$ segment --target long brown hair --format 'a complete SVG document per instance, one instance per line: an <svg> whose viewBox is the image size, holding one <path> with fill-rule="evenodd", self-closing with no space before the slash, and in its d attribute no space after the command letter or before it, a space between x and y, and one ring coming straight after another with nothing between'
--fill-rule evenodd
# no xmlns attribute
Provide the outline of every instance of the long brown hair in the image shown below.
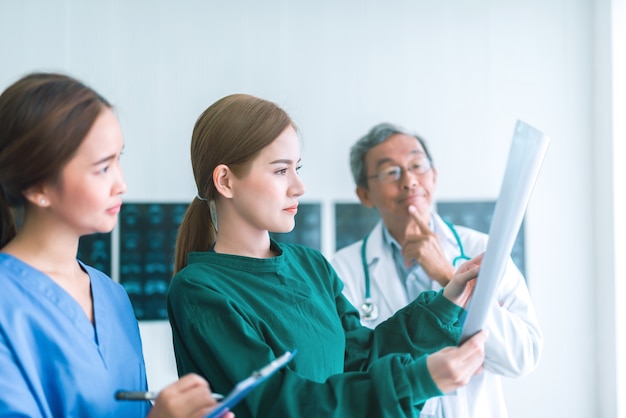
<svg viewBox="0 0 626 418"><path fill-rule="evenodd" d="M17 234L17 213L24 209L27 203L24 191L43 182L57 180L65 164L71 159L89 131L94 122L105 107L112 107L103 97L79 81L66 75L51 73L33 73L23 77L7 88L0 96L0 249Z"/></svg>
<svg viewBox="0 0 626 418"><path fill-rule="evenodd" d="M234 94L220 99L207 108L199 117L194 127L191 145L191 161L199 198L194 199L189 206L179 229L176 244L174 274L186 266L188 254L194 251L208 251L216 241L217 228L214 224L211 201L215 200L218 196L213 180L213 172L218 165L225 164L238 176L244 175L249 168L252 161L262 149L269 145L289 126L296 127L286 112L274 103L253 96L242 94Z"/></svg>

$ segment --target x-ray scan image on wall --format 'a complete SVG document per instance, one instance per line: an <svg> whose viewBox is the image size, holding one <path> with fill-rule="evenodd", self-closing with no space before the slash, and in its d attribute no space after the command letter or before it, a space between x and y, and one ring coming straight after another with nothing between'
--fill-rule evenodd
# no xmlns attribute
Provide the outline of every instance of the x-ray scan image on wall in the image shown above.
<svg viewBox="0 0 626 418"><path fill-rule="evenodd" d="M172 203L126 203L121 210L119 226L119 272L120 282L125 288L130 296L137 319L149 320L167 319L165 298L173 272L173 260L177 231L186 210L188 204Z"/></svg>
<svg viewBox="0 0 626 418"><path fill-rule="evenodd" d="M112 267L111 252L111 233L100 233L80 237L78 252L77 258L86 264L95 268L103 272L109 276L111 276Z"/></svg>

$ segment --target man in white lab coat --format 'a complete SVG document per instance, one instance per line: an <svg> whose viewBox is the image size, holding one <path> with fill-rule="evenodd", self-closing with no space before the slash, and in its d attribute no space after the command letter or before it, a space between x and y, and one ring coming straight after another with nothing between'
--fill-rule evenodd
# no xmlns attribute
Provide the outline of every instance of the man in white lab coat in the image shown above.
<svg viewBox="0 0 626 418"><path fill-rule="evenodd" d="M338 251L333 258L332 264L345 285L344 294L361 312L361 323L372 328L387 319L425 290L436 290L446 285L456 269L463 261L486 251L487 235L471 229L446 223L432 208L437 173L423 139L387 122L374 127L351 148L350 162L358 197L365 207L375 207L382 219L365 238ZM424 406L420 417L473 418L506 418L507 414L502 391L500 376L517 377L525 375L532 371L538 363L542 346L542 336L524 278L510 258L486 322L489 338L487 342L484 372L474 376L466 386L450 394L429 400Z"/></svg>

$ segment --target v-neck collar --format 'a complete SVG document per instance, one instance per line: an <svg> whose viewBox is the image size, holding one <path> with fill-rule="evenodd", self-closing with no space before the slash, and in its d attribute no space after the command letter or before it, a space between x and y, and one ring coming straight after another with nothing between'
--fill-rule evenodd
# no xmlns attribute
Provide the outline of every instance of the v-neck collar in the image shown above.
<svg viewBox="0 0 626 418"><path fill-rule="evenodd" d="M64 289L46 274L10 254L0 254L6 258L6 266L13 270L19 280L19 285L27 292L36 292L52 304L56 310L68 319L80 334L95 344L104 360L102 349L102 335L106 333L108 326L103 318L106 318L106 314L102 309L99 298L103 295L102 285L93 273L96 271L77 260L81 267L88 275L90 282L90 289L93 307L94 317L93 324L89 319L78 302Z"/></svg>

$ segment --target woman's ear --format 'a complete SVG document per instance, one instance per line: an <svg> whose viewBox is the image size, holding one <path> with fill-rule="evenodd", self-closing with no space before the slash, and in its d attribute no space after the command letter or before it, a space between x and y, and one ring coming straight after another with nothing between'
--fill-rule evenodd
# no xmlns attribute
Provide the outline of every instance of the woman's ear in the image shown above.
<svg viewBox="0 0 626 418"><path fill-rule="evenodd" d="M233 174L229 167L224 164L220 164L214 169L213 174L213 181L217 191L219 193L226 198L232 198L233 194L232 187L232 178Z"/></svg>
<svg viewBox="0 0 626 418"><path fill-rule="evenodd" d="M40 186L33 186L23 191L22 193L27 200L32 204L43 208L48 207L51 203L49 198L48 198L44 187Z"/></svg>

